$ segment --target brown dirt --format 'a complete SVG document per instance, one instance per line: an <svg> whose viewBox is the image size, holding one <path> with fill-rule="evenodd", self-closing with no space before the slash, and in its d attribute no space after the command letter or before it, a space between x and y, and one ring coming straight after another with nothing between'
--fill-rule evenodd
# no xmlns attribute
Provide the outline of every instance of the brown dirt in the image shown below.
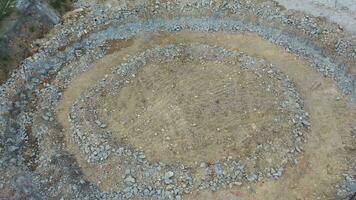
<svg viewBox="0 0 356 200"><path fill-rule="evenodd" d="M5 81L7 76L5 71L1 69L0 70L0 83L4 82Z"/></svg>
<svg viewBox="0 0 356 200"><path fill-rule="evenodd" d="M310 116L312 124L310 134L304 148L304 153L298 165L287 168L284 175L278 180L265 181L258 184L245 185L213 193L207 192L193 194L186 197L192 199L234 199L238 198L243 199L314 199L318 196L325 199L334 193L334 186L340 179L340 175L346 169L345 162L348 154L344 148L350 141L345 141L350 129L350 125L355 124L355 112L349 112L356 109L347 103L346 97L336 100L339 97L343 97L332 79L323 77L304 60L289 53L284 49L271 43L252 33L231 34L226 32L208 33L179 32L181 33L153 33L138 37L131 46L127 45L119 51L109 55L92 66L88 72L84 73L74 80L64 93L63 98L60 102L58 109L58 119L66 130L66 144L70 152L74 154L82 167L83 173L93 181L98 183L105 191L115 178L120 178L122 174L118 171L109 171L113 169L99 170L98 165L88 165L78 147L72 141L68 122L69 108L77 97L86 89L95 85L98 80L110 72L111 67L115 66L125 61L129 55L134 55L144 49L171 43L184 43L199 42L245 52L251 56L262 57L274 64L294 81L305 102L305 106ZM117 164L113 158L109 158L103 165L113 166ZM106 172L110 172L111 179L102 179L100 184L97 177L104 177ZM136 145L141 146L137 140ZM318 87L311 87L318 84Z"/></svg>
<svg viewBox="0 0 356 200"><path fill-rule="evenodd" d="M117 140L126 142L144 151L149 156L150 160L172 163L178 160L190 165L196 163L207 162L211 163L224 157L231 156L234 160L238 157L246 158L255 151L257 145L270 141L275 141L285 137L284 143L290 142L285 134L292 131L287 120L274 122L276 118L287 119L287 114L277 107L282 100L281 96L274 94L267 90L267 82L274 90L281 91L281 85L277 80L250 70L242 70L239 66L227 65L217 62L188 61L183 57L171 61L153 62L143 67L134 78L115 95L100 96L100 100L95 107L102 114L99 118L105 121ZM265 131L270 129L273 123L273 131ZM270 157L271 160L279 160L274 157ZM273 133L273 136L265 133L267 132Z"/></svg>

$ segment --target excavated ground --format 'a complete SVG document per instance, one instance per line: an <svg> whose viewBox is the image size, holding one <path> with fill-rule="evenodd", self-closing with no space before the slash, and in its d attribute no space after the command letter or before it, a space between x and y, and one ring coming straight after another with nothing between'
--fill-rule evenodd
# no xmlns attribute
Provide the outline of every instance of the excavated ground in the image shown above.
<svg viewBox="0 0 356 200"><path fill-rule="evenodd" d="M38 53L24 61L23 65L1 88L0 198L9 199L221 199L351 199L356 192L356 109L355 105L356 83L354 75L356 57L354 36L333 23L298 12L284 9L273 1L121 1L99 1L78 1L77 6L81 8L67 14L62 25L55 28L43 42Z"/></svg>

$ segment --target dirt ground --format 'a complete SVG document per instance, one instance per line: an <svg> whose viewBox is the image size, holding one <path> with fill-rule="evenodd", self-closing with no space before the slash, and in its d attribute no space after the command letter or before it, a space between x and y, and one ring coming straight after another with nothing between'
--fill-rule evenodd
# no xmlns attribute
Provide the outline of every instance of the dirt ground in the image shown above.
<svg viewBox="0 0 356 200"><path fill-rule="evenodd" d="M115 46L116 51L94 64L89 71L84 73L74 80L65 91L58 107L58 118L63 126L67 131L65 140L69 150L73 153L79 162L86 177L95 182L104 190L108 190L122 176L120 171L114 170L119 161L111 158L104 162L105 170L99 170L98 165L86 163L81 152L71 139L68 121L69 109L76 99L82 92L91 87L106 74L110 74L111 68L123 62L131 55L135 55L143 49L170 43L185 43L198 42L244 52L250 55L266 59L289 77L293 81L304 100L306 110L309 114L311 121L311 128L299 163L295 166L287 168L284 175L279 180L267 180L254 184L245 184L216 192L195 192L185 198L192 199L315 199L317 196L325 199L334 193L334 185L339 181L340 175L346 167L344 162L347 158L348 152L344 148L351 144L347 137L351 127L355 124L356 114L355 107L349 103L337 88L334 82L318 73L304 60L271 43L252 33L231 34L227 32L207 33L189 32L171 33L158 32L145 34L132 41L119 43L123 48ZM180 159L188 162L214 159L226 151L231 153L231 148L227 144L212 146L215 153L207 155L209 150L203 148L211 137L216 141L210 129L235 127L231 120L243 122L244 126L235 128L246 128L246 134L233 139L238 148L252 129L247 124L253 122L242 115L224 115L224 111L235 109L239 112L239 107L252 108L259 102L263 101L267 103L261 108L264 114L257 114L253 115L255 123L267 123L275 114L267 111L274 108L270 101L278 97L266 95L256 99L253 92L249 98L242 90L238 89L238 94L244 96L244 100L222 95L214 95L210 98L206 91L209 87L218 88L224 85L230 77L237 84L245 84L247 88L251 89L262 80L256 80L248 74L228 73L228 77L220 73L232 69L228 66L221 66L214 68L213 62L203 66L174 62L165 64L161 67L154 63L147 66L119 96L106 100L102 106L113 111L108 124L115 130L121 130L119 136L124 137L135 146L150 151L153 156L163 160ZM198 149L198 156L192 155L186 140L193 139L183 135L176 135L174 130L188 130L190 127L206 139L190 145L194 149ZM189 114L176 115L171 114L165 98L159 98L163 95L178 102L179 108ZM192 114L203 108L207 99L212 104L227 106L221 111L209 111L203 115ZM157 111L142 115L140 120L130 120L130 117L137 117L144 102L143 95L151 100L147 103L150 109L160 106ZM140 136L141 132L133 129L144 123L146 118L159 117L155 123L146 127L150 136ZM159 129L163 116L174 122L163 131ZM142 83L153 84L154 92L148 92ZM202 75L202 70L209 70L209 76ZM173 147L169 142L170 138L177 141ZM221 121L209 115L213 113L217 115ZM127 122L123 123L123 116L128 116ZM115 107L128 107L115 111ZM194 102L194 107L189 107L189 102ZM179 97L188 96L183 100L179 101ZM256 88L255 92L261 95L260 91ZM228 107L237 104L236 108ZM175 74L170 72L176 68ZM166 87L157 87L161 85L166 85ZM198 117L203 118L195 121Z"/></svg>
<svg viewBox="0 0 356 200"><path fill-rule="evenodd" d="M299 1L267 0L76 0L72 7L73 0L51 0L51 7L41 0L27 1L19 0L17 6L29 15L14 12L0 28L0 63L0 199L111 199L274 200L354 200L356 193L356 51L355 22L356 0L303 0ZM60 14L54 12L52 7L56 7ZM74 8L69 14L64 11Z"/></svg>
<svg viewBox="0 0 356 200"><path fill-rule="evenodd" d="M276 82L269 81L269 77L260 78L257 74L244 70L239 71L239 66L229 66L213 62L207 62L202 64L198 62L187 62L184 58L168 62L161 62L149 64L142 69L133 80L116 95L104 97L98 103L98 110L105 116L101 117L106 122L111 130L119 130L114 133L116 137L144 150L151 159L171 163L177 161L184 161L190 164L205 162L212 162L228 155L236 158L236 156L247 157L256 144L272 139L282 137L287 132L292 132L287 121L279 122L274 131L274 137L255 130L269 130L270 124L276 124L273 120L278 117L287 118L286 114L279 110L277 102L282 102L281 97L275 96L264 87L260 87L265 82L269 82L277 91L281 86Z"/></svg>

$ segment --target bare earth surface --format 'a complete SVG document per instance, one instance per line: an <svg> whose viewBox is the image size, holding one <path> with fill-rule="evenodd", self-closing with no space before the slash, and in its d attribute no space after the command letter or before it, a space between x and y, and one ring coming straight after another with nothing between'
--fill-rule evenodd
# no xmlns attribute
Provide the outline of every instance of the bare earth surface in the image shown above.
<svg viewBox="0 0 356 200"><path fill-rule="evenodd" d="M253 184L212 193L202 192L187 196L188 199L224 199L228 198L237 199L314 199L318 196L329 196L330 187L338 181L338 176L345 168L343 162L347 153L343 150L344 142L344 133L348 131L355 118L355 112L348 112L354 109L342 99L338 101L336 100L342 96L331 79L322 76L311 68L304 60L293 55L281 48L266 41L254 34L242 34L216 33L210 34L186 32L175 34L169 34L155 35L155 38L164 39L159 43L201 42L246 52L251 55L265 58L289 76L296 84L303 97L307 111L310 115L312 125L307 144L304 149L304 154L299 163L295 166L286 169L286 173L281 179L261 182L255 185ZM164 160L177 159L191 161L209 160L210 156L214 158L220 155L219 151L227 151L226 155L236 155L226 146L214 146L212 152L210 148L189 152L184 148L189 148L190 136L180 136L186 145L180 145L181 141L169 132L163 136L155 135L155 131L162 135L161 130L157 130L148 126L149 137L140 137L140 132L125 136L137 147L156 152L154 157ZM76 85L67 89L64 94L59 109L59 119L63 119L61 123L66 124L69 109L64 109L72 104L76 96L89 87L88 82L94 83L105 75L108 68L120 62L119 55L132 53L138 50L137 47L148 46L157 41L150 38L150 43L140 44L140 38L133 45L117 53L108 56L93 66L91 70L77 78L71 85ZM139 82L133 82L131 87L135 86L135 89L125 90L119 95L125 95L103 102L103 108L107 104L116 107L124 102L131 103L126 106L118 106L127 112L126 107L137 102L140 98L128 94L137 94L134 90L149 92L153 99L158 96L143 88ZM121 113L109 107L116 117L112 117L109 126L113 124L115 130L120 130L121 134L125 134L124 128L119 117ZM183 68L181 73L190 73L179 80L184 81L190 77L199 78L199 74L195 74ZM151 80L150 75L140 78L143 74L139 74L136 80L140 81ZM161 75L166 77L167 70L155 71L157 79ZM169 148L169 143L165 137L169 137L176 141L174 147ZM115 172L111 171L107 179L101 179L102 183L110 181ZM154 73L149 71L155 69L155 65L146 67L144 73ZM91 167L88 171L84 169L84 173L89 177L94 175ZM194 91L189 97L194 99L194 95L200 94L190 88L188 92ZM238 141L243 140L244 136L240 134L234 145L239 145ZM226 121L210 124L214 126L223 126ZM106 161L115 167L115 159ZM221 71L227 66L214 66ZM182 154L175 155L168 151L178 151ZM209 140L209 132L202 136ZM176 68L178 66L164 64L169 67ZM254 129L249 128L247 132L241 132L246 134ZM261 100L267 100L268 98L260 96ZM252 125L254 118L249 122L243 121ZM153 123L157 126L164 121ZM218 72L213 72L214 76L219 76ZM168 90L161 94L169 95ZM119 98L126 98L131 99L123 101ZM200 145L198 141L191 146ZM166 88L172 85L166 82ZM153 82L161 87L160 82ZM191 88L197 84L190 83ZM156 111L161 111L167 108L161 108ZM222 98L222 103L228 99ZM205 120L196 122L197 125ZM166 97L160 101L167 101ZM214 67L209 64L205 67ZM175 117L169 117L171 121ZM115 129L115 125L121 127ZM68 146L74 146L69 142ZM210 82L215 79L209 78ZM232 76L231 72L226 74ZM243 76L249 80L253 79ZM199 88L204 90L204 86ZM157 105L162 106L162 102Z"/></svg>
<svg viewBox="0 0 356 200"><path fill-rule="evenodd" d="M354 0L336 1L308 0L294 1L246 0L156 0L115 1L111 0L78 0L75 4L76 9L64 15L62 21L44 38L37 42L37 52L23 63L0 88L0 199L78 199L82 200L109 199L270 200L355 200L356 190L356 59L356 4ZM326 17L318 18L311 15Z"/></svg>

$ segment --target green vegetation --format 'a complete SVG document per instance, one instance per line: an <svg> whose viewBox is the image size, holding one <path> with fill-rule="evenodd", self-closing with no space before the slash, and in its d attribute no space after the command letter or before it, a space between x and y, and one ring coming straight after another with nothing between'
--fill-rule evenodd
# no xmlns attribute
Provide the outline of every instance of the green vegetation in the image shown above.
<svg viewBox="0 0 356 200"><path fill-rule="evenodd" d="M1 68L5 66L10 62L11 62L12 59L8 51L8 49L4 48L0 48L0 67L3 71L5 69ZM4 43L5 39L0 35L0 45L1 47Z"/></svg>
<svg viewBox="0 0 356 200"><path fill-rule="evenodd" d="M16 0L0 0L0 23L6 16L10 15L12 11L13 11L15 6Z"/></svg>
<svg viewBox="0 0 356 200"><path fill-rule="evenodd" d="M9 56L10 55L1 55L0 60L0 61L5 62L9 62L11 60Z"/></svg>
<svg viewBox="0 0 356 200"><path fill-rule="evenodd" d="M49 4L56 10L61 14L63 14L73 9L72 4L73 4L75 0L49 0Z"/></svg>
<svg viewBox="0 0 356 200"><path fill-rule="evenodd" d="M29 31L32 33L36 31L36 26L33 25L29 27Z"/></svg>
<svg viewBox="0 0 356 200"><path fill-rule="evenodd" d="M0 50L0 67L1 65L2 64L6 64L10 62L11 61L11 57L10 57L9 53L4 50Z"/></svg>

